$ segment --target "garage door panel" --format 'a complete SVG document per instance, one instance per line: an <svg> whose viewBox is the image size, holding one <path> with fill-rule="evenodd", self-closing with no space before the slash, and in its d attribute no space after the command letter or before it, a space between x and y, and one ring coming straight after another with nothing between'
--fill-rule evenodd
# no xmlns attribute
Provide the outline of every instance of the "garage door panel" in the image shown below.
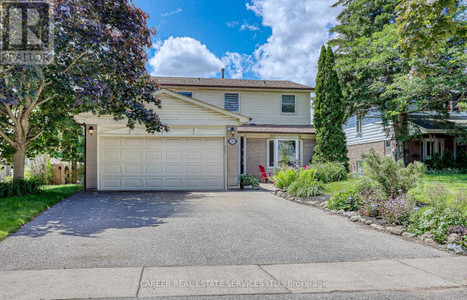
<svg viewBox="0 0 467 300"><path fill-rule="evenodd" d="M191 138L187 139L179 138L123 138L101 137L100 142L100 189L105 190L191 190L214 189L219 190L224 189L224 138Z"/></svg>

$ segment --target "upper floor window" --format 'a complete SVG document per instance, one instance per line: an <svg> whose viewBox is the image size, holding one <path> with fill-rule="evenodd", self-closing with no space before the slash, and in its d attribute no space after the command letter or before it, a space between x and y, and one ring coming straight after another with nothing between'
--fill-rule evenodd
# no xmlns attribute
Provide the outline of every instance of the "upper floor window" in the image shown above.
<svg viewBox="0 0 467 300"><path fill-rule="evenodd" d="M362 132L362 121L361 117L358 117L357 115L356 126L356 134L361 134Z"/></svg>
<svg viewBox="0 0 467 300"><path fill-rule="evenodd" d="M296 100L295 95L282 95L282 113L286 113L295 114L296 112Z"/></svg>
<svg viewBox="0 0 467 300"><path fill-rule="evenodd" d="M239 94L237 93L225 93L224 98L224 109L225 109L232 112L239 112Z"/></svg>
<svg viewBox="0 0 467 300"><path fill-rule="evenodd" d="M181 91L179 91L178 94L188 97L193 98L193 92Z"/></svg>

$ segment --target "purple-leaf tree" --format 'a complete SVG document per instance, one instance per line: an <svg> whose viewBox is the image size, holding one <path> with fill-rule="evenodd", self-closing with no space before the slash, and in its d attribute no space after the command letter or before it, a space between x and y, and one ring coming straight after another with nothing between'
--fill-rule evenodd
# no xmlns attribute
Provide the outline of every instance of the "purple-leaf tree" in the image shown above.
<svg viewBox="0 0 467 300"><path fill-rule="evenodd" d="M145 125L149 133L165 131L167 127L161 122L155 111L147 108L146 104L151 103L160 108L160 103L154 95L157 85L148 74L146 64L148 59L146 50L151 46L151 38L154 33L147 25L148 15L128 0L53 0L55 14L54 17L55 33L54 42L55 54L54 63L47 65L6 65L0 66L0 153L3 160L13 161L15 180L24 178L25 157L33 149L46 149L48 138L55 134L57 123L78 113L90 111L98 115L113 115L116 120L127 119L130 129L137 125Z"/></svg>

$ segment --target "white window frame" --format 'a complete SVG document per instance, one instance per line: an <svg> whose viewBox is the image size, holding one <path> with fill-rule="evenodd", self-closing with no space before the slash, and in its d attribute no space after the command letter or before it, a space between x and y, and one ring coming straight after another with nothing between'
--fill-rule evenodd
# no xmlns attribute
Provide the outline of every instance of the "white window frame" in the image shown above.
<svg viewBox="0 0 467 300"><path fill-rule="evenodd" d="M355 127L356 135L358 135L362 134L363 131L362 126L362 118L357 116L356 123Z"/></svg>
<svg viewBox="0 0 467 300"><path fill-rule="evenodd" d="M280 110L281 114L286 115L296 115L298 110L297 99L297 95L295 94L281 94L281 101ZM294 98L294 112L283 112L283 104L284 106L283 100L283 96L293 96Z"/></svg>
<svg viewBox="0 0 467 300"><path fill-rule="evenodd" d="M445 144L445 139L443 138L424 138L422 139L423 147L423 155L422 159L425 160L428 158L427 148L427 144L431 142L433 142L432 154L438 153L442 156L444 154ZM440 147L439 147L441 142L441 149L439 149Z"/></svg>
<svg viewBox="0 0 467 300"><path fill-rule="evenodd" d="M392 156L392 141L388 140L390 141L385 141L385 155L388 156ZM389 142L389 146L388 148L388 144ZM389 153L388 151L389 149Z"/></svg>
<svg viewBox="0 0 467 300"><path fill-rule="evenodd" d="M279 150L278 152L279 141L293 141L295 142L296 152L296 161L300 161L303 165L303 140L297 139L293 139L281 138L279 139L268 139L267 142L267 160L266 164L268 168L276 168L278 167L279 157ZM274 164L272 167L269 163L270 153L270 142L274 140Z"/></svg>
<svg viewBox="0 0 467 300"><path fill-rule="evenodd" d="M237 94L238 96L238 111L234 112L235 113L240 113L241 111L241 94L238 92L224 92L223 95L223 109L227 110L225 106L225 95L228 94Z"/></svg>
<svg viewBox="0 0 467 300"><path fill-rule="evenodd" d="M192 94L191 98L195 98L195 96L193 95L195 95L193 91L178 91L176 92L183 96L188 97L190 96L183 95L179 93L191 93Z"/></svg>

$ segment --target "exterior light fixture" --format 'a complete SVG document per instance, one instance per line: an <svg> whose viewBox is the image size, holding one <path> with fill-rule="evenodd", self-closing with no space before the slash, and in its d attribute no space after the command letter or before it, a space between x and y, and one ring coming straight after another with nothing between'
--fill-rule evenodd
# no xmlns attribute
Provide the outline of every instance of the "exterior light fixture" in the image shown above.
<svg viewBox="0 0 467 300"><path fill-rule="evenodd" d="M235 128L231 127L227 128L227 129L230 133L233 138L235 135Z"/></svg>
<svg viewBox="0 0 467 300"><path fill-rule="evenodd" d="M89 132L91 136L93 135L94 131L94 127L92 126L89 127Z"/></svg>
<svg viewBox="0 0 467 300"><path fill-rule="evenodd" d="M374 217L376 217L377 212L377 208L379 206L376 204L371 204L370 206L371 208L373 218Z"/></svg>

